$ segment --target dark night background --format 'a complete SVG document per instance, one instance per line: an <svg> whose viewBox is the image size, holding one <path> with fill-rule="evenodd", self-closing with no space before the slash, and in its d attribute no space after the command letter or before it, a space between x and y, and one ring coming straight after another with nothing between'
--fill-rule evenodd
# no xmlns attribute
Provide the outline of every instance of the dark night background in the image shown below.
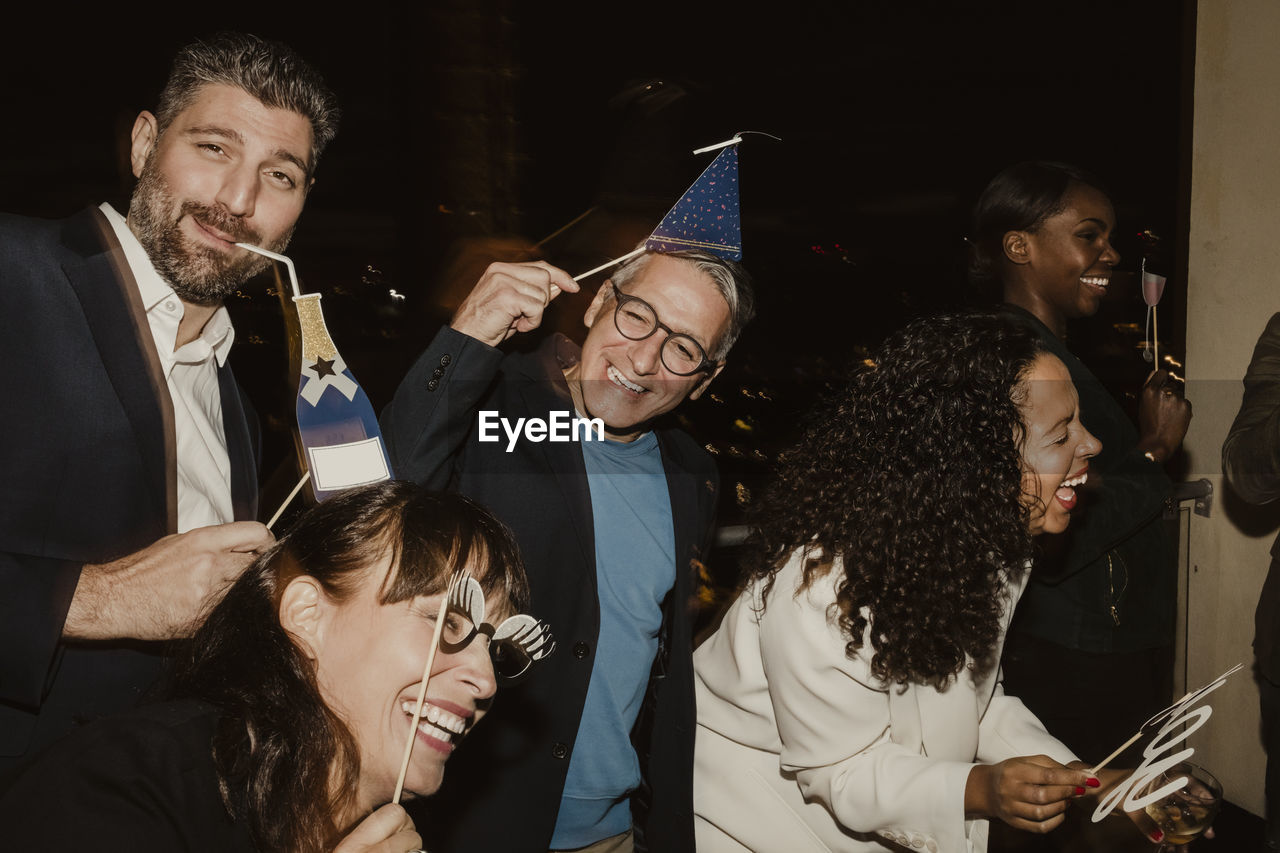
<svg viewBox="0 0 1280 853"><path fill-rule="evenodd" d="M591 208L590 217L541 246L543 256L574 274L620 254L648 233L712 157L690 151L750 129L781 137L748 136L740 148L745 262L757 277L762 311L709 396L686 411L688 425L720 454L727 486L753 487L806 404L844 365L910 316L977 301L964 282L966 213L987 180L1005 164L1034 157L1074 161L1102 175L1117 205L1122 270L1136 270L1139 230L1152 228L1163 238L1155 264L1173 276L1161 310L1161 331L1174 351L1181 351L1185 190L1194 0L1047 2L825 2L770 4L754 12L730 3L621 4L435 0L410 6L376 1L321 10L136 4L76 11L52 4L8 20L0 40L6 132L0 135L0 210L55 217L105 199L125 211L132 182L125 159L128 130L138 110L152 107L176 47L219 29L242 29L290 43L320 68L344 104L343 128L325 156L291 251L307 290L321 290L332 335L377 407L385 403L406 366L493 256L513 257ZM266 279L252 282L230 306L237 325L236 370L258 405L268 434L264 478L291 484L289 424L292 400L280 307ZM1079 336L1121 367L1108 373L1121 392L1135 390L1147 369L1135 354L1144 310L1132 281L1118 276L1110 304ZM583 302L558 306L547 326L579 328Z"/></svg>

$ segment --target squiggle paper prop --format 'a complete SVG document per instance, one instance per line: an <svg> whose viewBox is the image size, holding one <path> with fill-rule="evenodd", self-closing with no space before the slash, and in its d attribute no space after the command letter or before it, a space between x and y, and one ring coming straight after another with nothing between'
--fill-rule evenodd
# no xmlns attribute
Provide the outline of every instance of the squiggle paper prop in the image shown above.
<svg viewBox="0 0 1280 853"><path fill-rule="evenodd" d="M1091 777L1152 728L1164 720L1152 741L1143 750L1143 760L1134 773L1100 800L1092 818L1095 823L1103 821L1119 804L1124 812L1135 811L1176 791L1187 783L1186 777L1179 777L1153 791L1142 793L1149 784L1171 768L1189 759L1194 753L1194 748L1188 747L1178 752L1162 756L1205 724L1212 714L1212 708L1208 705L1191 708L1202 698L1225 683L1227 678L1242 668L1242 664L1237 664L1214 680L1184 697L1146 721L1138 733L1099 764L1088 772ZM1184 730L1180 730L1183 725L1190 726Z"/></svg>
<svg viewBox="0 0 1280 853"><path fill-rule="evenodd" d="M289 257L245 243L236 243L239 247L282 262L288 270L301 333L301 358L298 396L295 407L299 440L307 469L301 480L269 522L270 528L309 478L316 501L321 501L342 489L391 479L389 460L372 405L337 349L326 326L320 303L321 294L301 294L294 265Z"/></svg>

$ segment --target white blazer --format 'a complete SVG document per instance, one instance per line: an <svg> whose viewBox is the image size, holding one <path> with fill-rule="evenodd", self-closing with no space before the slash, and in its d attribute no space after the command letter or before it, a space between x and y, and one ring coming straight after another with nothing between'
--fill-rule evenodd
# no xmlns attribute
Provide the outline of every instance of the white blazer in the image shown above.
<svg viewBox="0 0 1280 853"><path fill-rule="evenodd" d="M986 850L987 821L965 819L963 801L967 776L975 763L993 763L1016 756L1044 754L1065 765L1077 756L1050 735L1018 699L1003 695L996 666L982 673L967 669L944 691L923 685L891 686L871 676L869 638L853 660L844 655L846 639L832 616L840 565L797 595L803 561L798 551L778 574L761 615L763 583L753 582L730 608L718 630L694 654L698 712L693 800L699 853L738 852L864 851L894 849L880 839L933 853L981 853ZM1030 572L1026 567L1009 579L996 659L1014 608Z"/></svg>

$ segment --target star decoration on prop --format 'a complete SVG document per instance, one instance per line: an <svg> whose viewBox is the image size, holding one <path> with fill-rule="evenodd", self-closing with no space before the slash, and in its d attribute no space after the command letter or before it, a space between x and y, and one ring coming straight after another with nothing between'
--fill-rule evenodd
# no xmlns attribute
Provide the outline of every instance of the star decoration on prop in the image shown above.
<svg viewBox="0 0 1280 853"><path fill-rule="evenodd" d="M318 357L315 364L312 368L318 377L334 376L335 372L333 368L335 360L327 360L321 357Z"/></svg>

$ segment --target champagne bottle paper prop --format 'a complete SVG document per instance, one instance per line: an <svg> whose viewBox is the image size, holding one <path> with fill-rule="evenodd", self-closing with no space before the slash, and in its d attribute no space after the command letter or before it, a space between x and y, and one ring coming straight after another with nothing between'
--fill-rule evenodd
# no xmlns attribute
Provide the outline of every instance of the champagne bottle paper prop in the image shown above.
<svg viewBox="0 0 1280 853"><path fill-rule="evenodd" d="M693 152L698 154L719 148L723 149L667 214L642 246L629 253L574 277L577 282L647 251L666 252L697 249L731 260L741 260L742 244L740 222L737 145L741 142L741 133L731 139Z"/></svg>
<svg viewBox="0 0 1280 853"><path fill-rule="evenodd" d="M296 410L298 435L307 471L293 494L309 476L316 501L322 501L340 490L391 479L389 460L371 403L336 348L325 323L318 293L301 294L292 260L285 256L243 243L237 243L242 248L272 258L286 265L289 272L299 324L301 341L301 365Z"/></svg>

